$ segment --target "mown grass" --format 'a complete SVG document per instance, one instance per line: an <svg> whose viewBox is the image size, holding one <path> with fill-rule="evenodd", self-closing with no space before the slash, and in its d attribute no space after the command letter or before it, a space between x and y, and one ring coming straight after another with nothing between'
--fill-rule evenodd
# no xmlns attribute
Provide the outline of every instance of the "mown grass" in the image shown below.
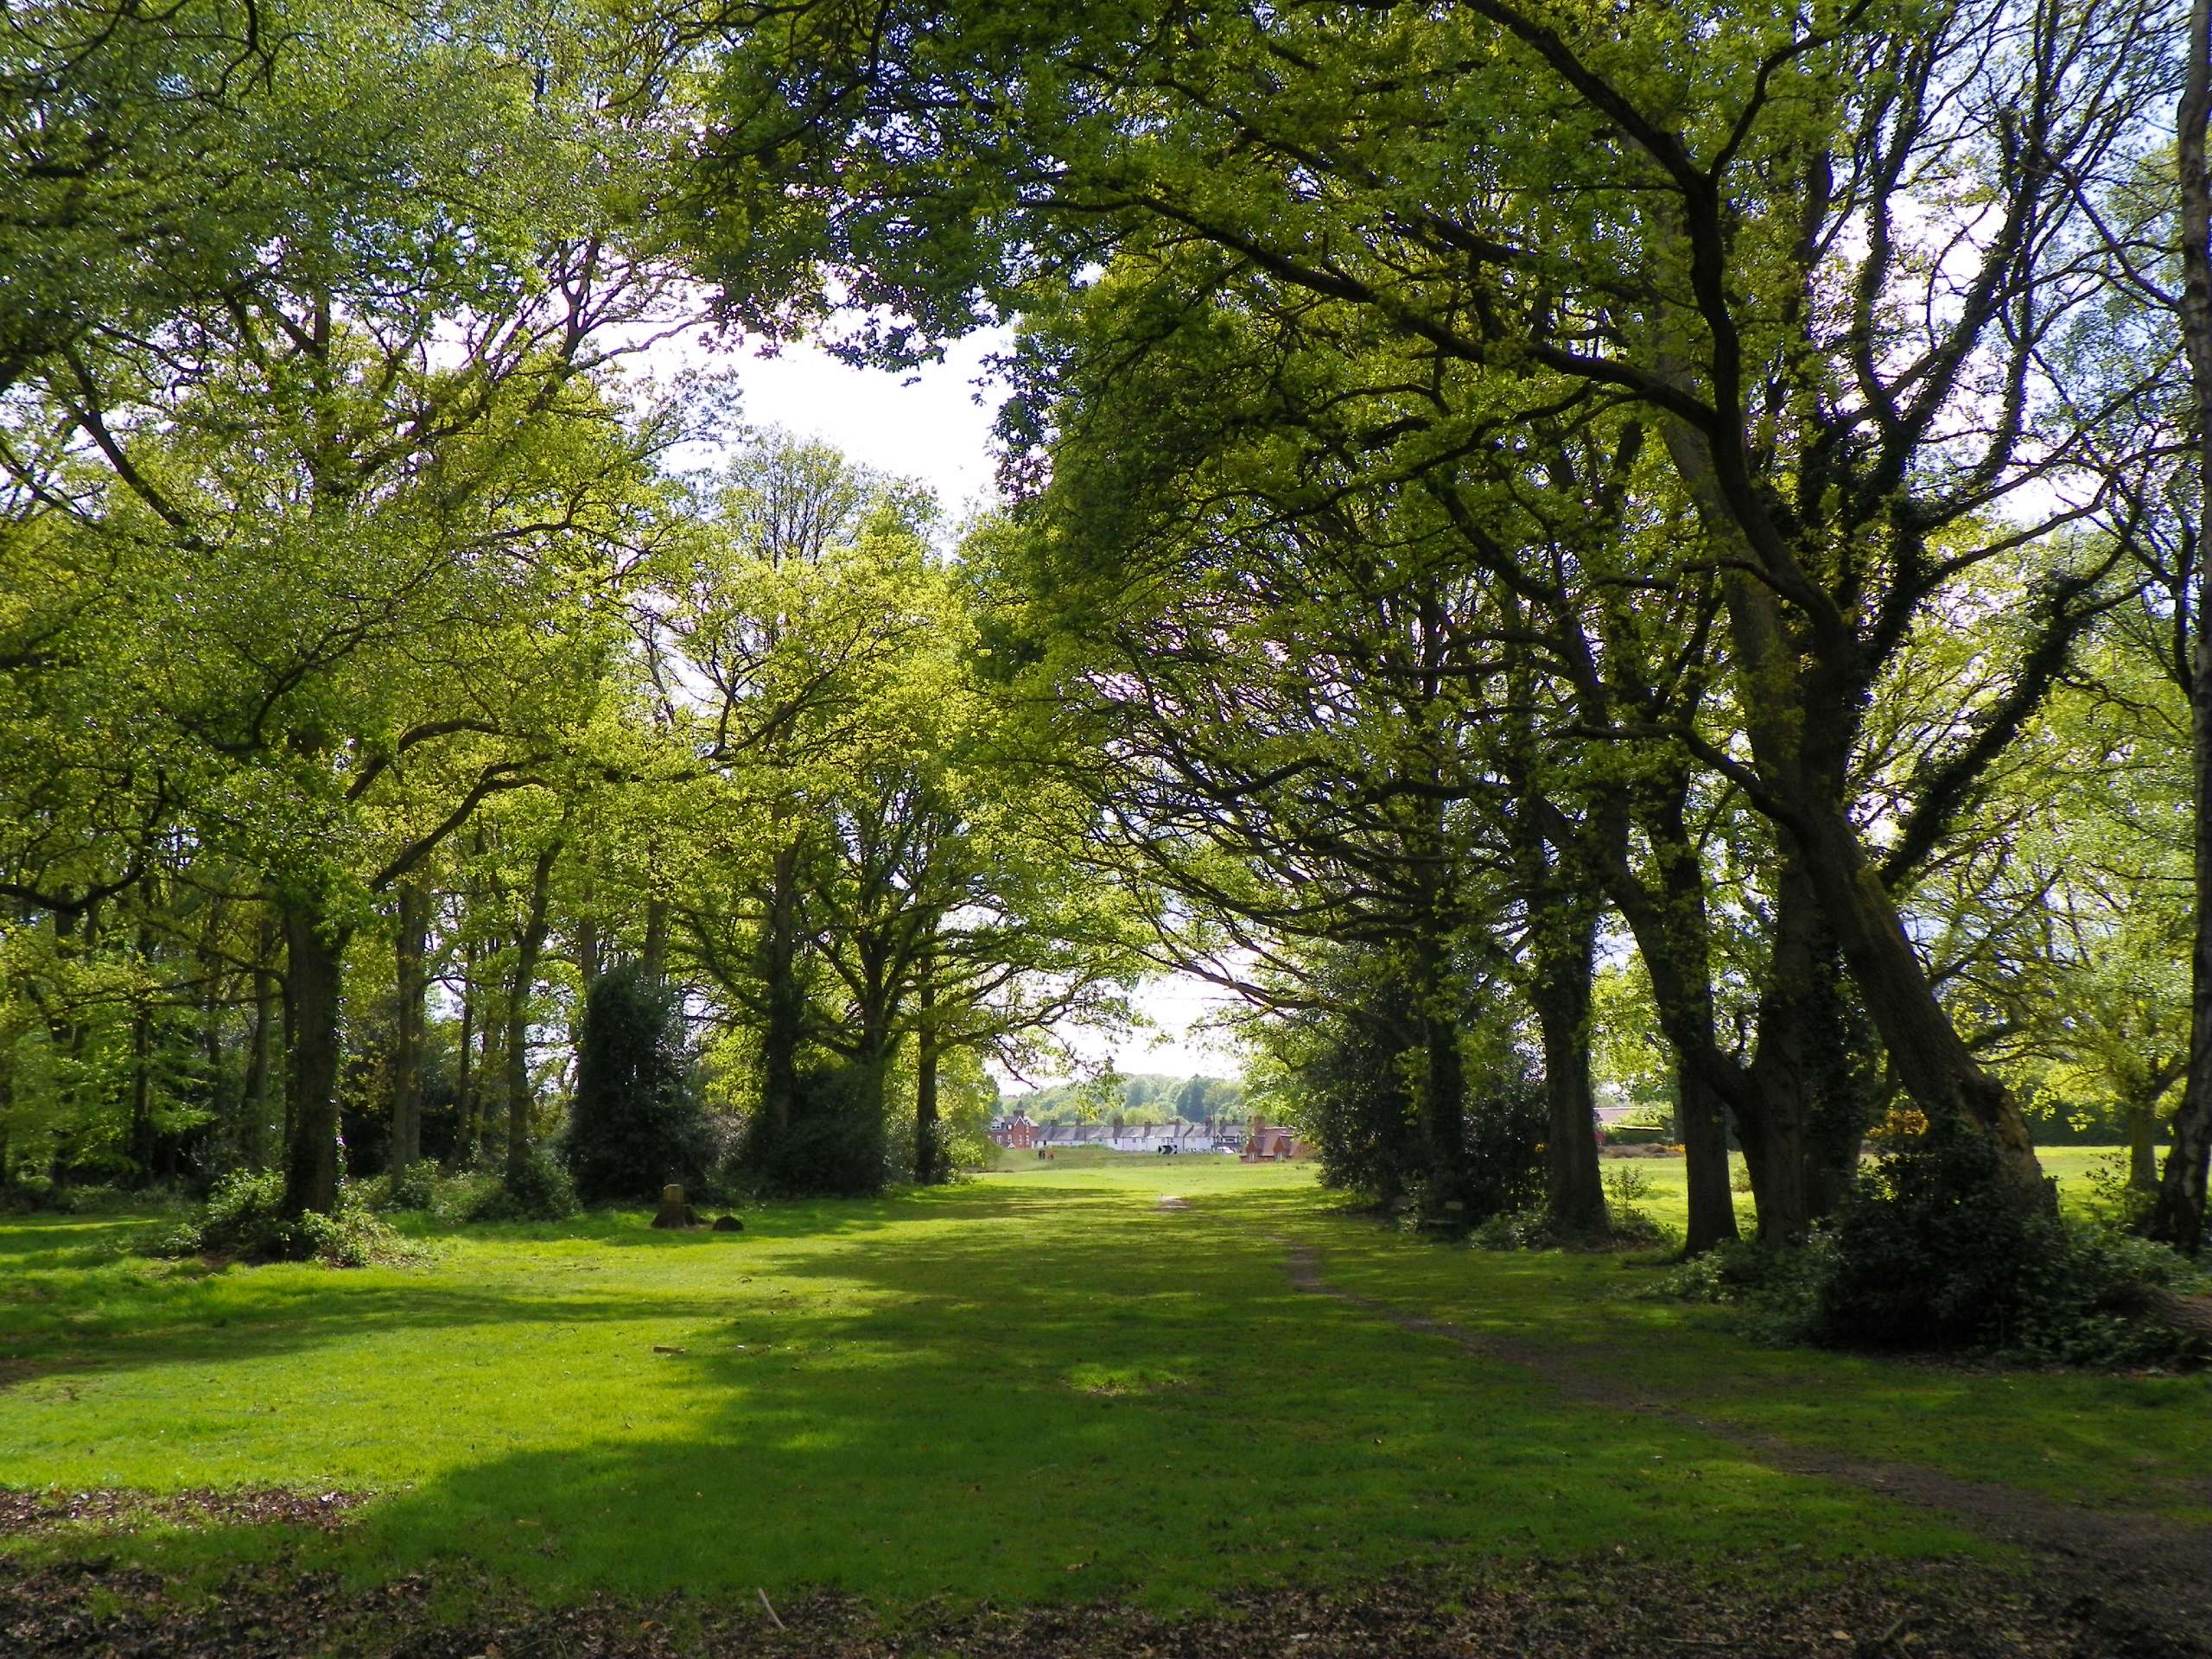
<svg viewBox="0 0 2212 1659"><path fill-rule="evenodd" d="M964 1186L874 1203L761 1208L741 1235L653 1234L642 1214L445 1234L418 1265L355 1270L156 1264L126 1254L142 1224L118 1218L14 1221L0 1236L0 1486L146 1489L269 1485L373 1493L355 1525L307 1550L362 1576L420 1568L455 1581L486 1575L553 1599L602 1589L728 1597L830 1585L893 1610L929 1599L1043 1602L1114 1596L1177 1608L1271 1576L1323 1584L1412 1563L1612 1552L1692 1564L1755 1554L1804 1570L1979 1548L1962 1530L1859 1486L1781 1472L1735 1438L1743 1430L1935 1466L2049 1492L2195 1516L2212 1471L2212 1395L2204 1379L1990 1374L1750 1345L1714 1311L1635 1297L1656 1270L1618 1258L1447 1249L1342 1212L1304 1167L1133 1156L1000 1171ZM1284 1270L1292 1244L1319 1249L1329 1281L1398 1306L1560 1350L1622 1392L1679 1397L1706 1426L1565 1397L1523 1365L1471 1357L1346 1303L1295 1292ZM267 1531L148 1532L122 1546L184 1569L275 1548ZM1663 1160L1645 1161L1655 1183L1680 1182Z"/></svg>

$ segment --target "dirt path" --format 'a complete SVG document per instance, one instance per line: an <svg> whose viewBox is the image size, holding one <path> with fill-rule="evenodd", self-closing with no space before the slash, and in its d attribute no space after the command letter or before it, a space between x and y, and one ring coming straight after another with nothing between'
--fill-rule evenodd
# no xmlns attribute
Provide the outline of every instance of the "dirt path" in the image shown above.
<svg viewBox="0 0 2212 1659"><path fill-rule="evenodd" d="M1292 1246L1286 1266L1294 1288L1341 1301L1415 1335L1441 1338L1472 1356L1517 1364L1568 1399L1724 1437L1772 1467L1792 1473L1837 1480L1960 1519L1976 1530L2031 1552L2038 1560L2037 1598L2103 1633L2117 1655L2212 1656L2212 1531L2152 1516L2102 1510L2061 1503L2017 1488L1961 1478L1919 1465L1863 1459L1713 1423L1673 1400L1641 1393L1618 1376L1599 1374L1554 1350L1471 1332L1448 1321L1420 1315L1325 1282L1318 1249Z"/></svg>

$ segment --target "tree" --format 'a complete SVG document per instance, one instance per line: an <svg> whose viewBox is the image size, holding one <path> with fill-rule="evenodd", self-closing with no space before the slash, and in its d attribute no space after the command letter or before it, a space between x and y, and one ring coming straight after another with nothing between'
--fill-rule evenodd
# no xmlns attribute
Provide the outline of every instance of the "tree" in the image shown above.
<svg viewBox="0 0 2212 1659"><path fill-rule="evenodd" d="M578 1068L570 1121L562 1150L583 1201L647 1199L670 1180L697 1185L707 1174L710 1149L700 1104L686 1086L690 1065L679 1000L665 984L654 982L639 964L631 963L600 976L589 992L577 1039Z"/></svg>
<svg viewBox="0 0 2212 1659"><path fill-rule="evenodd" d="M728 207L701 238L742 315L819 315L826 270L899 324L861 323L849 348L896 360L992 315L1047 306L1113 248L1148 238L1207 247L1318 300L1362 307L1399 337L1503 378L1537 407L1577 390L1643 410L1714 547L1742 746L1667 730L1773 822L1903 1082L1929 1110L1957 1116L1997 1145L1999 1177L2031 1203L2043 1189L2019 1111L1952 1027L1879 874L1940 839L1964 791L2045 696L2108 568L2056 559L2035 646L2015 660L1992 717L1933 764L1898 843L1871 851L1852 816L1851 760L1866 696L1899 644L1965 572L2041 532L1987 517L2080 447L2081 431L2053 423L2026 442L2027 410L2054 406L2043 346L2101 289L2074 185L2137 142L2152 117L2158 14L2133 8L1957 4L1927 14L1863 3L1758 19L1717 9L1640 13L1603 28L1548 5L1486 0L1438 14L1377 6L1345 19L1226 8L1152 11L1073 6L1016 18L977 7L883 4L857 33L807 7L734 44L700 163L705 197ZM908 135L887 160L877 135Z"/></svg>

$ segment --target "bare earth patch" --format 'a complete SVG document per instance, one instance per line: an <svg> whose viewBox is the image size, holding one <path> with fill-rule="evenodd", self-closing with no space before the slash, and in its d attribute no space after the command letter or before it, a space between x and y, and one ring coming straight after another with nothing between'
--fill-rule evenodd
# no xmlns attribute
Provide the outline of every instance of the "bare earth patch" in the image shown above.
<svg viewBox="0 0 2212 1659"><path fill-rule="evenodd" d="M79 1563L12 1573L0 1562L0 1650L28 1659L92 1653L166 1659L266 1659L329 1651L390 1659L918 1659L945 1654L989 1659L1371 1659L1431 1655L1464 1659L1646 1659L1702 1652L1822 1656L1829 1659L2129 1659L2184 1650L2123 1643L2072 1610L1992 1576L1930 1567L1903 1575L1864 1574L1805 1595L1798 1586L1774 1591L1758 1562L1732 1564L1722 1576L1691 1580L1671 1568L1604 1561L1501 1569L1471 1580L1421 1574L1322 1592L1298 1590L1234 1597L1219 1613L1172 1618L1112 1604L918 1616L887 1624L856 1600L824 1594L775 1606L707 1607L677 1598L642 1603L601 1598L558 1610L495 1606L454 1624L432 1613L433 1582L417 1574L365 1590L324 1573L289 1576L280 1566L234 1574L211 1597L176 1599L157 1574Z"/></svg>
<svg viewBox="0 0 2212 1659"><path fill-rule="evenodd" d="M121 1527L153 1522L188 1527L282 1525L329 1530L343 1524L348 1512L367 1501L365 1495L334 1492L312 1494L278 1490L200 1490L163 1494L111 1490L77 1492L0 1490L0 1536L36 1535L76 1525Z"/></svg>

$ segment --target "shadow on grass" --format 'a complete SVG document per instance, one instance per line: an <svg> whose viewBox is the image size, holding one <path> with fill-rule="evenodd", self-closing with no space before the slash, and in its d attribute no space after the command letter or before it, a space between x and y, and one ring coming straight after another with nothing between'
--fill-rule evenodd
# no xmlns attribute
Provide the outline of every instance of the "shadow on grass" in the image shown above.
<svg viewBox="0 0 2212 1659"><path fill-rule="evenodd" d="M1309 1192L1192 1193L1188 1208L1165 1213L1128 1188L1057 1188L1045 1198L978 1187L851 1208L799 1205L749 1212L747 1235L668 1239L610 1220L583 1242L668 1249L835 1240L835 1249L760 1255L774 1296L653 1294L644 1313L702 1322L680 1353L639 1358L657 1410L636 1430L618 1390L539 1426L532 1441L467 1457L366 1507L356 1529L304 1548L368 1578L414 1567L454 1580L486 1572L554 1599L601 1588L648 1593L679 1587L720 1599L830 1585L894 1609L934 1597L1036 1603L1121 1595L1172 1608L1270 1578L1318 1583L1470 1552L1558 1557L1614 1548L1694 1559L1798 1543L1818 1557L1951 1548L1957 1535L1865 1495L1775 1473L1713 1436L1558 1397L1516 1366L1483 1362L1290 1287L1281 1233L1316 1222ZM246 1329L177 1331L150 1308L100 1344L104 1363L296 1353L367 1329L575 1324L641 1315L634 1288L607 1298L342 1279L343 1294L309 1287ZM139 1547L172 1563L209 1562L267 1543L220 1532L147 1538ZM467 1411L467 1397L424 1397L424 1414Z"/></svg>

